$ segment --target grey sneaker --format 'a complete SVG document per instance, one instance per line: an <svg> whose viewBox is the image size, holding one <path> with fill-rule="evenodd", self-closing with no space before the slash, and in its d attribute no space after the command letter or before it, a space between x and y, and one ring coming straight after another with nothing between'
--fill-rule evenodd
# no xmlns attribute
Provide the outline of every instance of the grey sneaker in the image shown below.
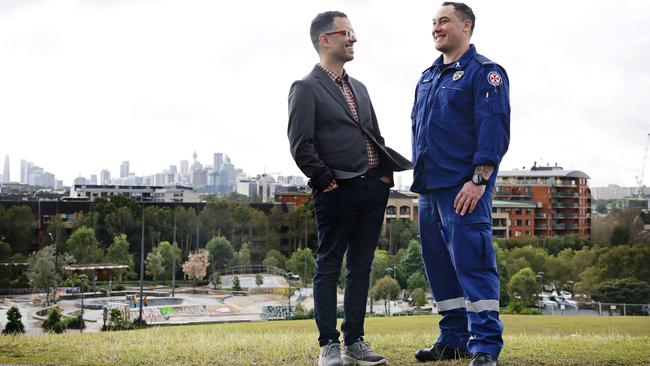
<svg viewBox="0 0 650 366"><path fill-rule="evenodd" d="M380 355L373 351L369 344L361 340L360 340L350 345L344 345L342 357L344 365L354 365L365 366L384 365L386 362L385 357Z"/></svg>
<svg viewBox="0 0 650 366"><path fill-rule="evenodd" d="M330 341L327 345L320 347L320 352L318 366L343 366L344 364L341 357L340 348L340 344Z"/></svg>

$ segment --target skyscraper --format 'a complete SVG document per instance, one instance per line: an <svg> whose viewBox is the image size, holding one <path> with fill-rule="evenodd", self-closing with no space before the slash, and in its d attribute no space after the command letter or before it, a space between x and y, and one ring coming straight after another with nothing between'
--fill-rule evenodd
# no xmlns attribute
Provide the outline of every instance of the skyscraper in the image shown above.
<svg viewBox="0 0 650 366"><path fill-rule="evenodd" d="M10 181L10 159L8 155L5 158L4 168L3 172L2 177L4 183L9 183Z"/></svg>
<svg viewBox="0 0 650 366"><path fill-rule="evenodd" d="M127 178L129 175L129 161L123 161L123 162L120 167L120 178Z"/></svg>
<svg viewBox="0 0 650 366"><path fill-rule="evenodd" d="M92 174L90 178L90 184L93 185L97 185L97 176L96 174Z"/></svg>
<svg viewBox="0 0 650 366"><path fill-rule="evenodd" d="M221 170L223 163L223 154L221 153L214 153L213 160L213 169L215 172L219 172Z"/></svg>
<svg viewBox="0 0 650 366"><path fill-rule="evenodd" d="M28 182L29 176L29 165L30 163L24 159L22 159L21 162L21 168L20 183L25 184L29 183Z"/></svg>
<svg viewBox="0 0 650 366"><path fill-rule="evenodd" d="M100 179L101 185L109 185L111 181L111 176L110 171L109 171L105 169L101 171L100 175Z"/></svg>

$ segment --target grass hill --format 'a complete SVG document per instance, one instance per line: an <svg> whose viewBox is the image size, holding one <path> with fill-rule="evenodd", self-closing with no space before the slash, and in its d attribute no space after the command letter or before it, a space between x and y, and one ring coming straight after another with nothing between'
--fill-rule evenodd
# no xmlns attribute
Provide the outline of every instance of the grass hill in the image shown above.
<svg viewBox="0 0 650 366"><path fill-rule="evenodd" d="M318 352L316 327L313 320L302 320L170 327L155 327L144 330L102 333L49 335L41 336L0 336L0 364L61 365L305 365L316 365ZM650 365L650 317L592 317L503 315L505 347L499 365ZM366 322L367 339L376 350L387 356L390 365L468 365L467 361L436 363L417 363L413 356L415 350L431 343L437 335L437 316L410 316L412 317L369 318Z"/></svg>

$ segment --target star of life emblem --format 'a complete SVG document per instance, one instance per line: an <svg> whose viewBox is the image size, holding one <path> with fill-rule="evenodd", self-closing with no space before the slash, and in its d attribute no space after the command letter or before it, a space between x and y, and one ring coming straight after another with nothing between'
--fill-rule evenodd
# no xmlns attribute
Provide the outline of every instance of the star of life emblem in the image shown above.
<svg viewBox="0 0 650 366"><path fill-rule="evenodd" d="M494 86L498 86L501 85L502 81L502 78L497 72L493 71L489 73L487 77L490 84Z"/></svg>

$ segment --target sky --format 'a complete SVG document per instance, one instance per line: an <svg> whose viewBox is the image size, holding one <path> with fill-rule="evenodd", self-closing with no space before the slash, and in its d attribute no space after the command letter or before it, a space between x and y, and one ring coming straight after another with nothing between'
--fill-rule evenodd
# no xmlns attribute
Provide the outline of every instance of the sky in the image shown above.
<svg viewBox="0 0 650 366"><path fill-rule="evenodd" d="M307 75L319 60L308 36L310 22L317 13L329 10L345 11L357 35L354 60L345 65L347 72L367 86L387 145L410 157L410 117L415 85L420 75L439 55L432 45L432 19L441 2L423 1L313 1L75 0L0 0L0 165L10 155L12 182L20 179L20 159L30 160L69 184L79 175L87 177L108 168L115 177L123 160L130 160L130 170L138 175L153 175L184 159L191 161L194 150L203 164L211 164L213 152L225 153L250 176L264 172L301 175L290 154L287 136L287 95L292 82ZM650 97L650 1L490 1L469 1L478 19L472 40L480 53L503 66L510 77L511 143L500 170L530 168L534 161L583 171L591 177L591 186L614 184L632 187L641 169L650 122L647 116ZM409 184L412 172L401 173L402 184Z"/></svg>

